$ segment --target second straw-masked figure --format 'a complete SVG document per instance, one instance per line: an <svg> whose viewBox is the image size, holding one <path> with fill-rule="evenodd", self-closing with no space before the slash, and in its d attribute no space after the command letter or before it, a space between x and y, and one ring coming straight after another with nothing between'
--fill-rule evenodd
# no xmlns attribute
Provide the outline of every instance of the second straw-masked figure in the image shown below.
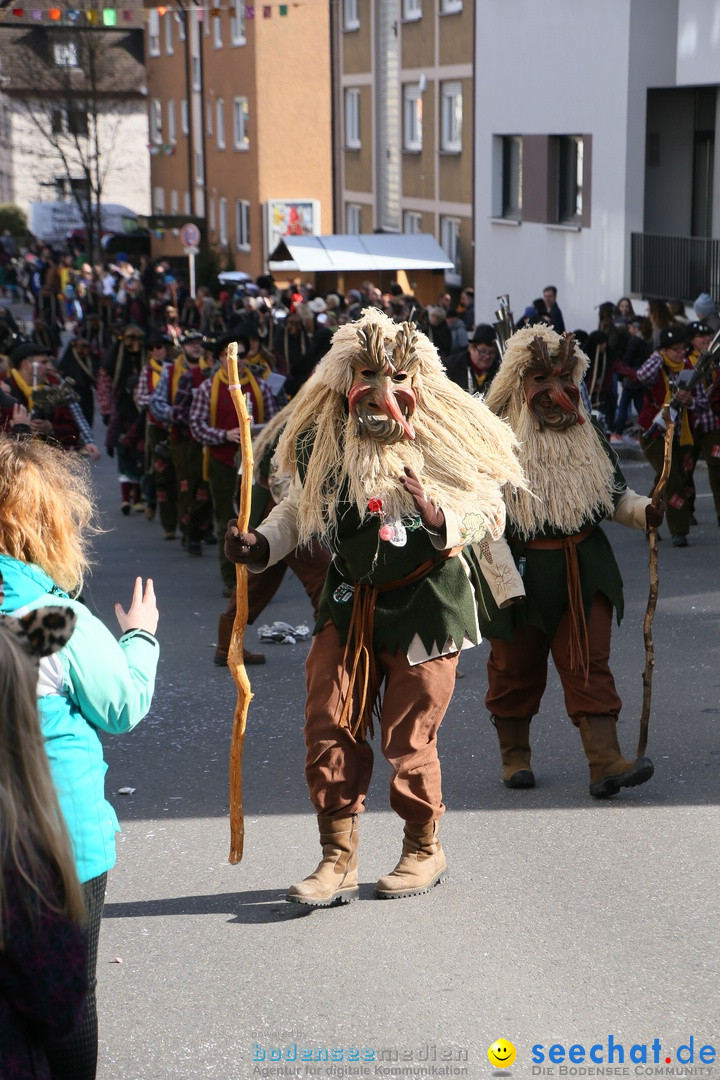
<svg viewBox="0 0 720 1080"><path fill-rule="evenodd" d="M507 544L487 545L483 566L489 583L495 578L503 587L494 591L500 598L525 593L525 603L502 607L486 596L489 621L482 629L491 642L486 702L499 738L505 785L514 788L534 787L535 779L531 766L530 723L539 710L546 683L549 652L561 679L568 716L579 730L590 771L590 795L603 798L650 780L654 768L649 758L624 759L615 729L621 705L609 663L613 609L619 621L623 613L622 578L608 539L600 524L606 518L642 530L662 522L663 508L655 509L648 498L629 491L614 452L580 403L580 385L589 362L571 334L559 335L549 327L535 326L517 332L508 343L500 370L487 397L488 408L509 421L520 443L520 456L530 489L507 493L507 536L513 558L506 558Z"/></svg>
<svg viewBox="0 0 720 1080"><path fill-rule="evenodd" d="M502 487L523 484L511 430L483 405L446 379L433 344L410 323L395 324L378 311L366 311L360 321L340 328L284 432L277 451L277 466L294 477L290 494L256 530L240 535L232 524L226 539L227 557L260 570L312 538L321 538L333 551L307 665L306 777L320 832L323 859L313 874L289 890L288 900L316 907L347 901L358 897L358 815L363 812L373 765L371 739L376 719L381 750L391 766L390 804L405 824L401 857L395 869L377 882L377 896L390 899L424 892L447 876L447 863L437 833L443 810L437 732L453 693L458 651L478 642L476 565L468 544L502 536L505 520Z"/></svg>

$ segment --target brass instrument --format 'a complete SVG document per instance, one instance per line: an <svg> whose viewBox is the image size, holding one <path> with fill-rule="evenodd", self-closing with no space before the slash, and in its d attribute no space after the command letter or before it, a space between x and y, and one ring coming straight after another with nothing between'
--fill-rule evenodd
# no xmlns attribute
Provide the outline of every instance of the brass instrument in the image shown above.
<svg viewBox="0 0 720 1080"><path fill-rule="evenodd" d="M496 320L493 324L496 336L496 340L501 356L504 356L508 341L515 331L515 326L513 314L510 308L509 294L503 294L497 297L499 304L498 308L495 313Z"/></svg>
<svg viewBox="0 0 720 1080"><path fill-rule="evenodd" d="M37 364L33 364L33 404L32 417L36 419L51 419L56 408L79 403L80 399L73 380L69 377L65 379L58 375L60 381L57 385L49 384L37 384Z"/></svg>

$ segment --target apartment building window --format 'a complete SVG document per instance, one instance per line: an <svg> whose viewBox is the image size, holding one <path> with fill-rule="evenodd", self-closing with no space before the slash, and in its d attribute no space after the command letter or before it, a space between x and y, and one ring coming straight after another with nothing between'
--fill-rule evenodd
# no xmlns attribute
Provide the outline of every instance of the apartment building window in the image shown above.
<svg viewBox="0 0 720 1080"><path fill-rule="evenodd" d="M225 149L226 144L225 139L225 124L224 99L218 98L216 104L217 132L217 149Z"/></svg>
<svg viewBox="0 0 720 1080"><path fill-rule="evenodd" d="M173 17L171 13L167 12L164 18L165 32L165 49L166 55L172 55L174 51L173 44Z"/></svg>
<svg viewBox="0 0 720 1080"><path fill-rule="evenodd" d="M67 130L70 135L87 138L89 133L87 112L80 106L73 106L68 109L66 114Z"/></svg>
<svg viewBox="0 0 720 1080"><path fill-rule="evenodd" d="M88 183L86 177L64 177L55 177L53 183L57 200L62 201L69 201L70 199L79 197L83 199L88 199Z"/></svg>
<svg viewBox="0 0 720 1080"><path fill-rule="evenodd" d="M181 101L181 130L183 135L189 135L189 111L187 98Z"/></svg>
<svg viewBox="0 0 720 1080"><path fill-rule="evenodd" d="M404 211L403 216L403 231L405 234L416 235L422 233L422 213L414 211Z"/></svg>
<svg viewBox="0 0 720 1080"><path fill-rule="evenodd" d="M501 213L503 217L520 219L522 215L523 144L521 138L517 136L504 136L502 140L502 202Z"/></svg>
<svg viewBox="0 0 720 1080"><path fill-rule="evenodd" d="M444 152L459 153L462 149L462 87L460 82L447 82L441 84L441 147Z"/></svg>
<svg viewBox="0 0 720 1080"><path fill-rule="evenodd" d="M359 204L346 204L346 230L349 235L359 235L362 230L362 209Z"/></svg>
<svg viewBox="0 0 720 1080"><path fill-rule="evenodd" d="M460 269L460 219L452 217L441 217L440 222L440 231L441 235L440 240L441 246L450 260L452 261L455 273L459 275Z"/></svg>
<svg viewBox="0 0 720 1080"><path fill-rule="evenodd" d="M171 145L175 145L177 141L176 116L175 102L171 99L167 104L168 134L168 140Z"/></svg>
<svg viewBox="0 0 720 1080"><path fill-rule="evenodd" d="M358 0L343 0L343 27L344 31L351 31L358 30L360 26Z"/></svg>
<svg viewBox="0 0 720 1080"><path fill-rule="evenodd" d="M453 14L461 12L463 7L462 0L440 0L440 14Z"/></svg>
<svg viewBox="0 0 720 1080"><path fill-rule="evenodd" d="M230 22L231 30L231 40L233 47L246 44L245 29L245 5L244 0L233 0L231 7L231 18Z"/></svg>
<svg viewBox="0 0 720 1080"><path fill-rule="evenodd" d="M209 198L209 227L211 232L214 233L216 229L216 200L214 195Z"/></svg>
<svg viewBox="0 0 720 1080"><path fill-rule="evenodd" d="M249 251L251 247L250 240L250 202L245 200L236 200L236 245L238 250Z"/></svg>
<svg viewBox="0 0 720 1080"><path fill-rule="evenodd" d="M190 192L186 191L184 194L183 204L184 202L184 213L189 214L191 213L191 199Z"/></svg>
<svg viewBox="0 0 720 1080"><path fill-rule="evenodd" d="M408 21L420 20L422 16L422 0L403 0L403 20Z"/></svg>
<svg viewBox="0 0 720 1080"><path fill-rule="evenodd" d="M247 97L235 97L233 103L233 136L235 149L241 150L245 150L249 149L249 134L248 130L249 118L249 107Z"/></svg>
<svg viewBox="0 0 720 1080"><path fill-rule="evenodd" d="M214 115L212 102L208 101L206 104L206 127L208 135L212 136L214 132Z"/></svg>
<svg viewBox="0 0 720 1080"><path fill-rule="evenodd" d="M192 55L192 89L198 92L201 88L201 63L199 55Z"/></svg>
<svg viewBox="0 0 720 1080"><path fill-rule="evenodd" d="M221 245L227 245L228 239L227 203L227 200L224 196L219 199L219 241Z"/></svg>
<svg viewBox="0 0 720 1080"><path fill-rule="evenodd" d="M418 84L403 86L403 117L404 121L403 144L405 150L416 152L422 150L422 93Z"/></svg>
<svg viewBox="0 0 720 1080"><path fill-rule="evenodd" d="M160 42L159 14L157 8L151 8L148 12L148 27L149 57L159 57L161 53Z"/></svg>
<svg viewBox="0 0 720 1080"><path fill-rule="evenodd" d="M557 141L558 157L558 222L563 223L576 223L581 221L583 212L583 176L584 154L583 138L579 136L560 136Z"/></svg>
<svg viewBox="0 0 720 1080"><path fill-rule="evenodd" d="M51 112L51 130L54 135L72 135L88 137L88 123L87 114L82 107L75 106L68 109L63 107L53 108Z"/></svg>
<svg viewBox="0 0 720 1080"><path fill-rule="evenodd" d="M174 18L178 26L178 40L183 43L186 39L186 14L183 10L175 13Z"/></svg>
<svg viewBox="0 0 720 1080"><path fill-rule="evenodd" d="M216 49L221 49L223 45L222 34L222 22L220 16L213 16L213 47Z"/></svg>
<svg viewBox="0 0 720 1080"><path fill-rule="evenodd" d="M77 44L74 42L56 42L53 47L53 57L55 66L61 68L78 68Z"/></svg>
<svg viewBox="0 0 720 1080"><path fill-rule="evenodd" d="M204 179L203 173L204 167L203 154L201 150L195 150L195 179L197 184L202 184Z"/></svg>
<svg viewBox="0 0 720 1080"><path fill-rule="evenodd" d="M179 211L179 205L178 194L177 190L171 190L170 197L170 213L173 215L177 215Z"/></svg>
<svg viewBox="0 0 720 1080"><path fill-rule="evenodd" d="M165 211L165 195L164 188L160 187L154 187L153 192L153 210L155 214L163 214Z"/></svg>
<svg viewBox="0 0 720 1080"><path fill-rule="evenodd" d="M360 89L345 89L345 149L360 149L361 145L360 132Z"/></svg>
<svg viewBox="0 0 720 1080"><path fill-rule="evenodd" d="M150 104L150 134L152 143L162 143L162 102L154 98Z"/></svg>

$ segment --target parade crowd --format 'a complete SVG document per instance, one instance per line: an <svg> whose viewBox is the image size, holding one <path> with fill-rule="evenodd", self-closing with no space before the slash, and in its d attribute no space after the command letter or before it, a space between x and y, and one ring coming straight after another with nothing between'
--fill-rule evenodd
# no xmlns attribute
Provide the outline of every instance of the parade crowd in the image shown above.
<svg viewBox="0 0 720 1080"><path fill-rule="evenodd" d="M650 535L666 520L674 547L686 547L695 516L693 471L703 457L720 526L720 375L714 359L719 307L707 293L696 298L692 320L683 307L652 299L639 314L629 298L599 304L596 327L568 332L552 285L514 321L506 304L500 319L477 320L470 286L426 306L394 284L385 292L373 284L323 295L301 282L279 290L269 275L216 295L204 285L193 295L167 264L124 260L98 267L40 248L4 284L33 303L32 327L17 324L9 307L0 311L0 854L0 1075L93 1080L97 1056L95 967L107 875L114 865L117 819L104 794L105 766L99 732L129 732L150 710L158 658L158 613L151 581L135 580L129 608L116 604L119 641L80 601L95 525L91 465L104 451L117 462L119 515L143 514L163 542L180 544L190 560L214 550L227 609L221 614L215 663L226 665L235 608L235 564L248 566L248 621L258 617L291 567L312 603L317 622L306 666L306 782L318 825L321 859L313 873L288 889L287 901L319 909L359 897L359 830L372 773L374 740L391 766L390 804L403 826L399 861L375 886L380 900L422 895L448 878L448 865L439 835L443 804L437 734L454 690L460 652L488 639L486 707L497 734L502 780L510 789L534 788L531 740L552 657L588 769L590 798L605 799L650 780L655 769L648 756L624 757L616 726L622 704L610 666L611 627L623 614L623 581L602 521L612 520ZM255 438L252 511L246 531L236 528L241 433L229 387L228 348L233 343ZM667 486L660 500L629 490L614 446L635 439L659 477L663 465L665 404L676 421ZM263 663L264 655L245 651L244 663Z"/></svg>

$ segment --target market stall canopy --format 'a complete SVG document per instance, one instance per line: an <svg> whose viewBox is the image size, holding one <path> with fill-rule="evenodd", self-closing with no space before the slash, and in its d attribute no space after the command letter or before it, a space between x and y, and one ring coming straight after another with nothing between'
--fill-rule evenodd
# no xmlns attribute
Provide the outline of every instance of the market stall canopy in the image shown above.
<svg viewBox="0 0 720 1080"><path fill-rule="evenodd" d="M271 253L269 259L269 271L312 273L327 272L344 273L352 271L406 271L454 269L453 264L432 235L426 234L385 234L285 236Z"/></svg>

